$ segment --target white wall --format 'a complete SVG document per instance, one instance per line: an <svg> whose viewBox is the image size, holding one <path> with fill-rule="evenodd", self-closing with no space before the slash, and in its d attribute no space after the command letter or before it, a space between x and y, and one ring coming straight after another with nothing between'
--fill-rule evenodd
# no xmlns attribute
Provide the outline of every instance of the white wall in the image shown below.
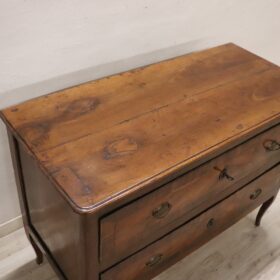
<svg viewBox="0 0 280 280"><path fill-rule="evenodd" d="M230 41L234 42L280 65L280 0L274 0L120 0L50 0L46 1L30 0L1 0L0 5L0 108L4 107L24 100L79 83L170 57ZM0 124L0 224L18 215L19 210L15 193L15 184L13 179L4 126Z"/></svg>

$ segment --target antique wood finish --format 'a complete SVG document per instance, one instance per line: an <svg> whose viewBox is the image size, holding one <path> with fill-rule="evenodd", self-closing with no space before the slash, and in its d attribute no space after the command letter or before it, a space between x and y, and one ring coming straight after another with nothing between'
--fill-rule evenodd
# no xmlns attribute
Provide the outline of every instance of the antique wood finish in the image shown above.
<svg viewBox="0 0 280 280"><path fill-rule="evenodd" d="M8 131L9 142L14 170L18 192L19 199L21 212L22 214L23 224L27 237L29 240L36 254L36 263L41 264L43 260L43 255L37 244L30 234L30 225L31 225L29 213L28 208L24 182L23 177L21 170L21 163L19 159L19 148L18 144L16 140L10 132Z"/></svg>
<svg viewBox="0 0 280 280"><path fill-rule="evenodd" d="M218 153L266 128L274 122L279 123L280 91L280 72L279 68L233 45L232 43L214 50L186 56L70 89L62 92L33 100L3 111L4 118L34 154L48 175L52 177L61 192L79 212L94 211L116 201L132 192L136 195L138 191L142 193L157 187L172 176L185 172L199 162L207 160L214 153Z"/></svg>
<svg viewBox="0 0 280 280"><path fill-rule="evenodd" d="M204 51L187 55L63 90L59 92L31 100L1 111L0 115L7 126L26 233L36 252L38 264L42 262L42 253L46 256L61 279L77 280L120 279L149 279L173 263L225 229L252 210L263 203L256 222L259 226L262 217L275 198L279 185L279 166L275 167L280 161L280 71L279 67L231 43Z"/></svg>
<svg viewBox="0 0 280 280"><path fill-rule="evenodd" d="M275 196L271 197L269 200L264 203L260 209L256 218L255 224L258 228L260 226L261 222L262 219L267 210L268 210L273 203L276 198L276 194Z"/></svg>
<svg viewBox="0 0 280 280"><path fill-rule="evenodd" d="M83 217L77 215L69 205L62 198L54 187L40 170L37 165L36 161L22 149L21 145L19 151L21 161L23 178L26 188L25 188L29 212L30 220L32 227L41 238L52 253L53 258L60 264L61 270L65 272L67 279L83 279L82 275L84 273L82 265L85 262L79 262L84 258L82 243ZM72 253L74 249L75 254Z"/></svg>
<svg viewBox="0 0 280 280"><path fill-rule="evenodd" d="M116 280L131 279L138 280L150 279L165 269L196 249L228 228L261 204L271 198L275 196L279 189L280 185L280 164L278 166L257 179L244 188L189 222L165 237L104 273L101 277L102 280Z"/></svg>
<svg viewBox="0 0 280 280"><path fill-rule="evenodd" d="M280 126L278 125L241 145L206 163L205 164L167 184L163 187L102 219L100 225L101 231L100 235L101 257L102 266L106 268L121 259L160 237L192 217L198 214L201 208L205 209L226 196L274 165L279 162L280 150L268 151L267 145L271 138L280 143ZM225 169L227 173L229 177L225 177Z"/></svg>
<svg viewBox="0 0 280 280"><path fill-rule="evenodd" d="M19 199L23 222L24 228L26 235L35 251L37 264L41 264L43 260L43 253L45 254L50 264L51 264L59 279L66 280L65 276L57 264L42 240L40 238L37 233L33 230L32 225L30 219L29 208L27 202L24 179L23 178L22 167L20 158L19 145L18 141L12 134L8 129L9 142L11 153L13 163Z"/></svg>

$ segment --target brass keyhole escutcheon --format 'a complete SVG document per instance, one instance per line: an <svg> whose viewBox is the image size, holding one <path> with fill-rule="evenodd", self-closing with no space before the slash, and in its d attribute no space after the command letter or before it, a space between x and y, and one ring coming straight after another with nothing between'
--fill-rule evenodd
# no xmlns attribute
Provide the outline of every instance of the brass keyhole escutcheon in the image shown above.
<svg viewBox="0 0 280 280"><path fill-rule="evenodd" d="M164 218L170 211L172 207L170 203L169 202L166 202L162 203L159 207L155 208L152 212L152 216L158 219Z"/></svg>
<svg viewBox="0 0 280 280"><path fill-rule="evenodd" d="M219 175L219 180L227 179L227 180L231 181L235 180L233 179L235 178L230 175L229 174L227 168L219 169L221 168L215 167L213 168L221 173Z"/></svg>

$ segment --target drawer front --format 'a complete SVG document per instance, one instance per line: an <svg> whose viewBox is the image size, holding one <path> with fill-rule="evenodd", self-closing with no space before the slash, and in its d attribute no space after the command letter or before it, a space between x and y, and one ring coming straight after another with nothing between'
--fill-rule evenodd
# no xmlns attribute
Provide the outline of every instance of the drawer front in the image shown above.
<svg viewBox="0 0 280 280"><path fill-rule="evenodd" d="M146 279L150 279L178 261L185 256L198 248L225 230L260 205L277 194L280 184L280 165L277 166L218 204L208 210L173 232L107 271L101 275L101 280L121 280L125 279L129 280Z"/></svg>
<svg viewBox="0 0 280 280"><path fill-rule="evenodd" d="M280 161L280 151L277 147L276 141L280 142L280 127L279 125L267 131L193 170L138 200L102 219L100 223L100 261L103 268L106 268L110 266L154 241L171 231L199 213L222 199L274 165Z"/></svg>

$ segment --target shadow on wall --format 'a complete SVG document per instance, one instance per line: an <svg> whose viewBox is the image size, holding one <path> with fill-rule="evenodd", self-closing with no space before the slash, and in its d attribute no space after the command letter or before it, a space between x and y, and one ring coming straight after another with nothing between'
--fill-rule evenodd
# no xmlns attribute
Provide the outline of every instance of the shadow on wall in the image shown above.
<svg viewBox="0 0 280 280"><path fill-rule="evenodd" d="M29 99L33 98L69 87L89 81L97 79L146 65L154 63L167 59L208 48L227 42L221 42L212 38L203 38L182 44L163 49L158 50L148 53L142 54L129 58L123 60L115 61L105 64L94 66L78 71L72 72L47 80L38 82L22 87L5 92L0 93L0 109L22 102Z"/></svg>

